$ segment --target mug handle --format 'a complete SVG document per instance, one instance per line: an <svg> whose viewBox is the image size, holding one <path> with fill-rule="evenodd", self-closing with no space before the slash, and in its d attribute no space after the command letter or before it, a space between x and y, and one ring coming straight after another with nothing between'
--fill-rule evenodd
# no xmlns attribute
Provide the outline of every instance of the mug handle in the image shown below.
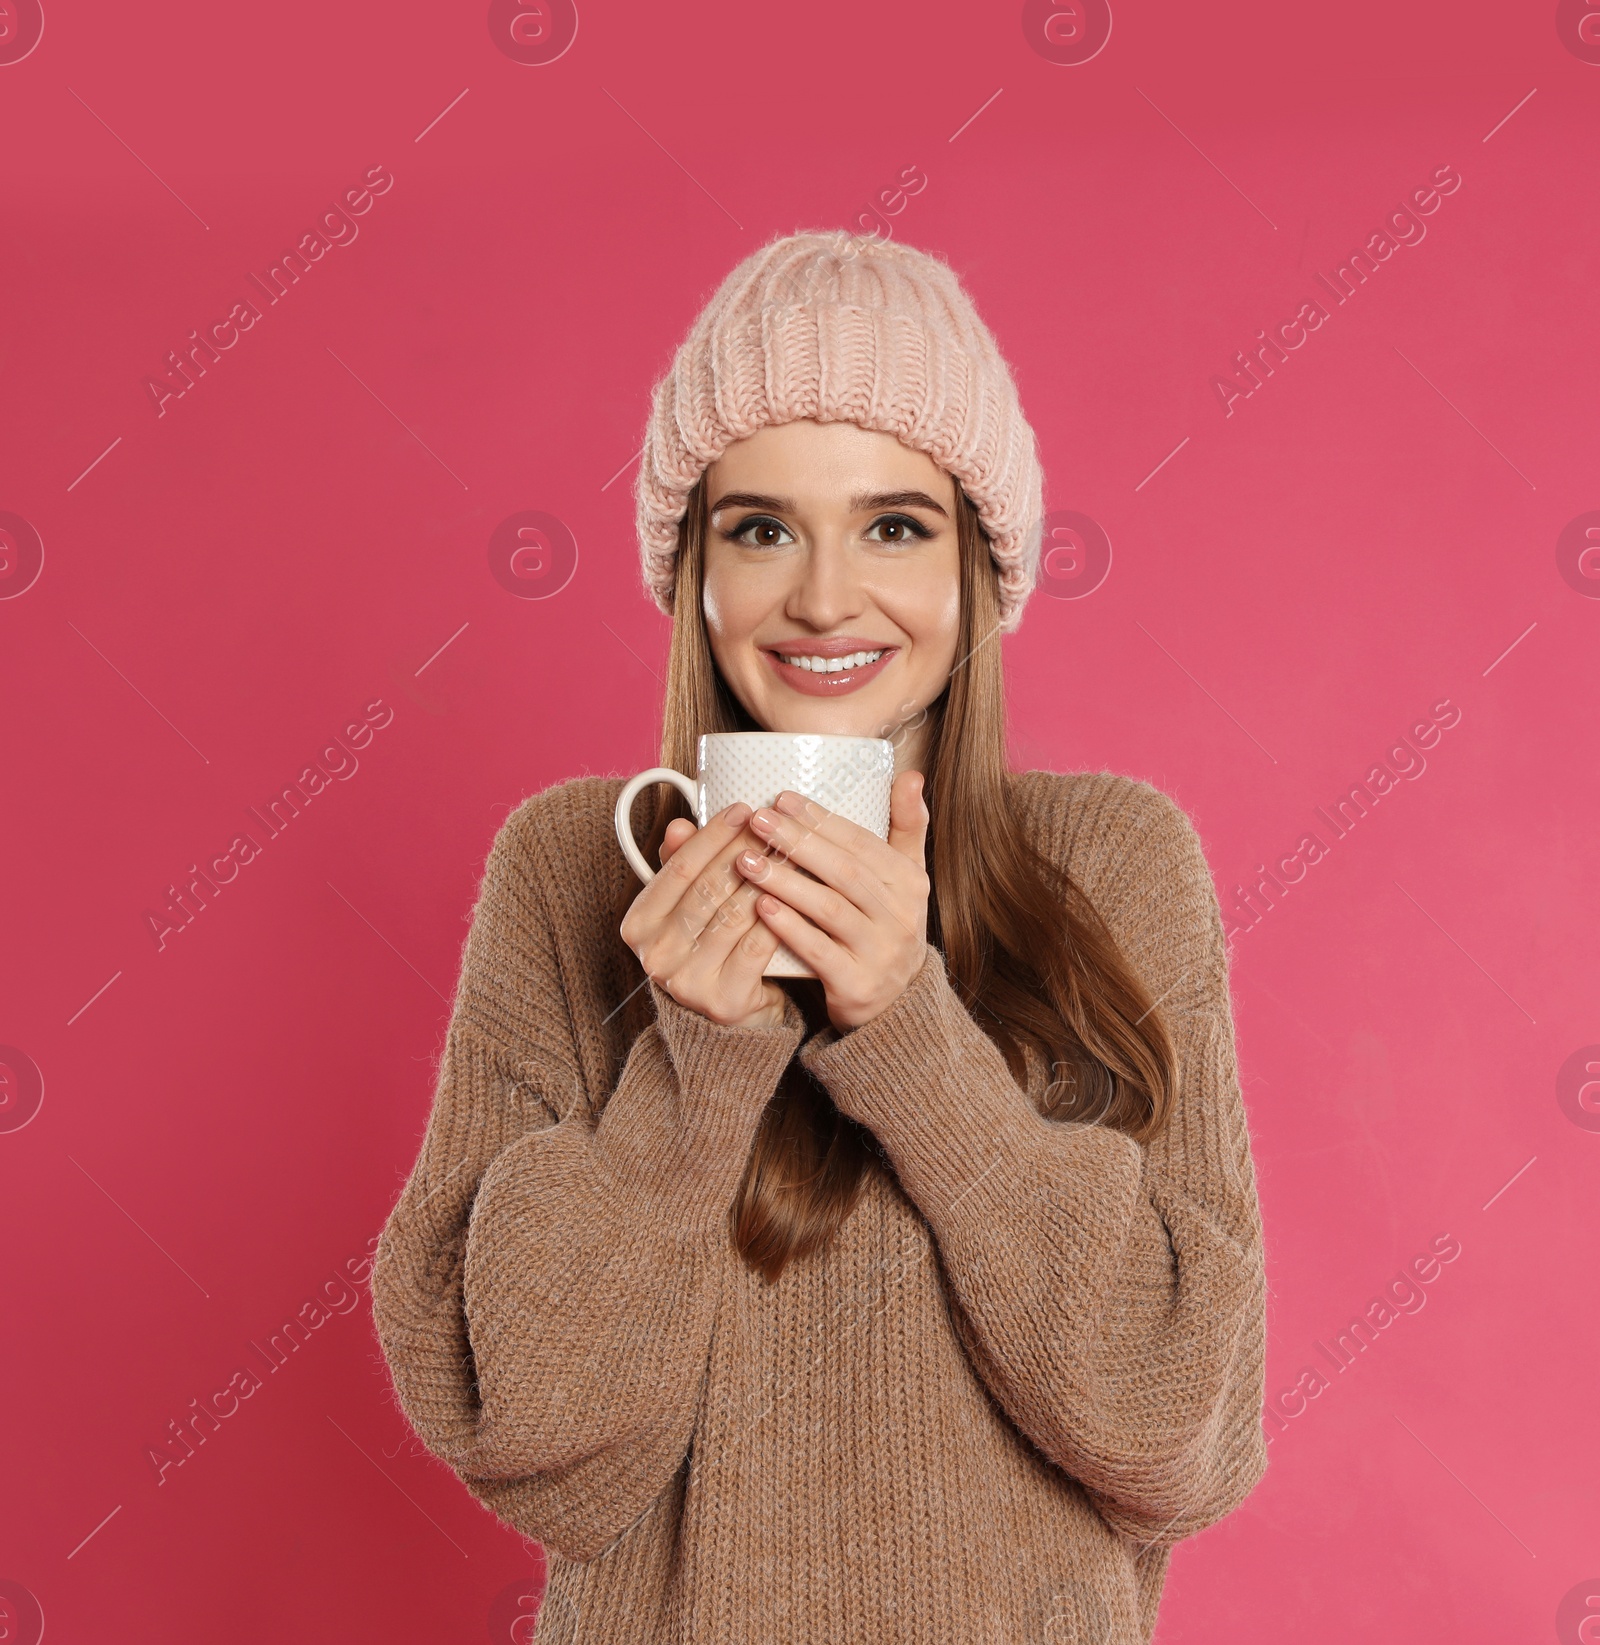
<svg viewBox="0 0 1600 1645"><path fill-rule="evenodd" d="M618 796L614 816L617 839L627 860L639 877L647 883L655 877L657 870L651 867L640 850L632 833L631 810L635 797L645 785L656 782L669 782L684 795L698 821L699 798L698 785L674 768L657 767L641 772L626 783Z"/></svg>

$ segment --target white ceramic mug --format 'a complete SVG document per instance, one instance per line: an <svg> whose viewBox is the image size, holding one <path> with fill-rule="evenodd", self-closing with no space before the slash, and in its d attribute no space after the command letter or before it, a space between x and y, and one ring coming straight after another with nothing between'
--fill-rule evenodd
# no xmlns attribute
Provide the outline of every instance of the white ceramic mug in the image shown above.
<svg viewBox="0 0 1600 1645"><path fill-rule="evenodd" d="M640 773L627 782L619 794L614 813L617 838L631 866L644 882L654 878L656 871L644 858L632 833L631 810L636 795L646 784L670 782L684 795L700 828L729 805L742 801L755 809L772 806L781 790L790 789L886 839L889 833L891 788L894 775L894 746L888 739L812 734L752 732L703 734L698 743L698 782L673 768L657 767ZM762 974L783 977L815 977L814 971L782 944Z"/></svg>

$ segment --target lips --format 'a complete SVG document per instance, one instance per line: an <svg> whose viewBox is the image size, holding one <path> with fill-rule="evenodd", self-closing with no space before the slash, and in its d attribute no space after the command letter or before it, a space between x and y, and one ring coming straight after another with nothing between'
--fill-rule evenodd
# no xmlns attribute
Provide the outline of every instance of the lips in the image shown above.
<svg viewBox="0 0 1600 1645"><path fill-rule="evenodd" d="M898 655L899 647L877 645L850 637L838 640L800 642L763 648L763 652L777 677L792 689L806 695L830 697L850 694L868 684Z"/></svg>

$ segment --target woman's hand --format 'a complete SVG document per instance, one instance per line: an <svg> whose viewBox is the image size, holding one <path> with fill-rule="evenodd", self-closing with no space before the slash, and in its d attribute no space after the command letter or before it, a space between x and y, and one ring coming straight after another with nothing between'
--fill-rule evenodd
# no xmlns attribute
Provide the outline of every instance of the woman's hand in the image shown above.
<svg viewBox="0 0 1600 1645"><path fill-rule="evenodd" d="M669 823L661 850L663 868L634 899L619 930L643 968L675 1001L724 1026L777 1027L784 1017L784 992L761 974L779 946L779 938L753 914L758 889L740 878L730 866L739 850L760 842L746 829L751 807L738 802L712 818L703 830L682 817Z"/></svg>
<svg viewBox="0 0 1600 1645"><path fill-rule="evenodd" d="M763 892L755 907L762 923L815 971L825 990L830 1021L840 1034L873 1019L897 999L924 964L930 879L923 864L929 815L923 796L923 774L909 771L896 778L891 790L891 823L888 841L791 791L783 791L772 809L755 812L749 828L768 844L768 855L740 851L734 860L740 873Z"/></svg>

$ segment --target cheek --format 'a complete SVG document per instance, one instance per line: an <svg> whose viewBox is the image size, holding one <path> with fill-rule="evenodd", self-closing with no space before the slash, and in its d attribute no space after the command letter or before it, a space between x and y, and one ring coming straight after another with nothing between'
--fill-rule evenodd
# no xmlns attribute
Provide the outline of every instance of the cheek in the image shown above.
<svg viewBox="0 0 1600 1645"><path fill-rule="evenodd" d="M772 602L758 579L739 575L739 568L719 567L713 558L706 568L701 604L715 661L726 677L730 677L755 654L749 643Z"/></svg>
<svg viewBox="0 0 1600 1645"><path fill-rule="evenodd" d="M701 602L707 626L714 642L725 643L738 638L741 632L749 632L749 623L742 608L749 602L742 599L735 580L719 569L714 560L706 565Z"/></svg>
<svg viewBox="0 0 1600 1645"><path fill-rule="evenodd" d="M898 619L914 642L917 651L927 665L942 664L947 668L953 661L959 633L960 613L960 594L958 580L953 575L932 580L923 579L906 592L906 598L901 602Z"/></svg>
<svg viewBox="0 0 1600 1645"><path fill-rule="evenodd" d="M944 637L952 653L957 643L960 624L960 592L958 584L952 579L943 600L939 604L937 622L939 631Z"/></svg>

